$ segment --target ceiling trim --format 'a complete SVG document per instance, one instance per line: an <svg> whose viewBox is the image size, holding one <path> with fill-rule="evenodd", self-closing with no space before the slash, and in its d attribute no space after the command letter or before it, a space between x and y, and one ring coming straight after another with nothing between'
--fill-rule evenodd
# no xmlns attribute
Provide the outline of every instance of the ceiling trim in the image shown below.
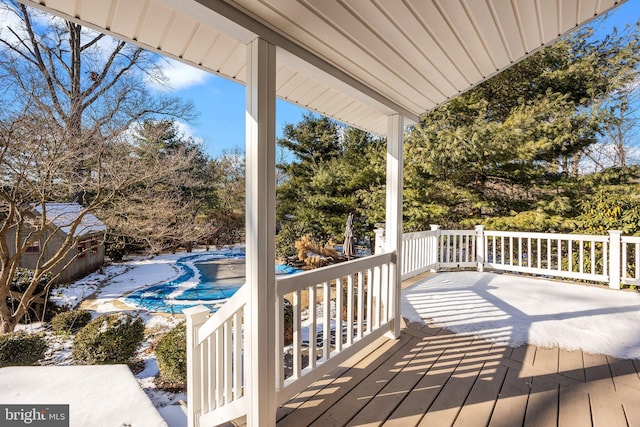
<svg viewBox="0 0 640 427"><path fill-rule="evenodd" d="M194 0L198 3L247 29L253 33L278 47L287 51L323 72L340 81L379 104L394 112L402 115L411 122L419 122L419 115L392 101L370 87L355 79L345 72L332 65L312 52L299 45L240 10L220 0ZM349 95L355 97L353 91Z"/></svg>

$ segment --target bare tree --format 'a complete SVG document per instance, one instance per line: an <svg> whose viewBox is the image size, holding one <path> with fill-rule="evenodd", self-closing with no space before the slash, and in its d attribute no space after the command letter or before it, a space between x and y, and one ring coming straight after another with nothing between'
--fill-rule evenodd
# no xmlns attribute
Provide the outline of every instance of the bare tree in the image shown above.
<svg viewBox="0 0 640 427"><path fill-rule="evenodd" d="M96 212L121 195L143 188L152 188L158 181L191 166L194 154L179 149L169 155L131 145L129 130L132 124L161 116L189 118L193 108L177 99L155 95L147 89L149 80L164 81L153 54L87 29L73 22L47 17L16 2L8 1L1 5L5 24L0 33L0 83L3 108L0 113L0 333L12 331L25 315L33 302L45 295L78 243L78 228L86 214ZM69 219L67 237L51 259L40 258L29 284L17 294L11 288L23 254L37 241L50 242L46 212L47 202L77 201L84 207L77 217ZM17 301L17 305L10 306L9 301ZM33 213L36 207L42 214Z"/></svg>

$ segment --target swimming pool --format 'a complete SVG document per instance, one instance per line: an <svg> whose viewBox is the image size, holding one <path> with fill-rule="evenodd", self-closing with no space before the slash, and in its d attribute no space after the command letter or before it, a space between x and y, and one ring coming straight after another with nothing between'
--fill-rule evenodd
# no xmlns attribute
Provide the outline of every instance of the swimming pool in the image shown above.
<svg viewBox="0 0 640 427"><path fill-rule="evenodd" d="M210 308L214 311L228 298L232 296L245 281L245 253L239 250L210 252L183 257L177 260L175 264L182 272L177 278L171 281L155 285L134 292L125 297L125 302L130 303L150 311L176 314L181 313L184 309L198 305L203 305ZM277 265L276 274L294 274L301 271L286 265Z"/></svg>

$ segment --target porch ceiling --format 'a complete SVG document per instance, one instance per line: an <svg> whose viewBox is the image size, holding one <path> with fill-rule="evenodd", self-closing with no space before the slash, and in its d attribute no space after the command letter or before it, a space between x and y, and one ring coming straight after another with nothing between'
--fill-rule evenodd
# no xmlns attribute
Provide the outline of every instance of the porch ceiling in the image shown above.
<svg viewBox="0 0 640 427"><path fill-rule="evenodd" d="M398 112L414 122L423 113L472 87L569 31L603 13L625 0L331 0L19 0L25 3L80 22L86 25L239 82L245 83L245 45L258 35L278 46L277 94L280 98L383 136L387 131L387 115Z"/></svg>

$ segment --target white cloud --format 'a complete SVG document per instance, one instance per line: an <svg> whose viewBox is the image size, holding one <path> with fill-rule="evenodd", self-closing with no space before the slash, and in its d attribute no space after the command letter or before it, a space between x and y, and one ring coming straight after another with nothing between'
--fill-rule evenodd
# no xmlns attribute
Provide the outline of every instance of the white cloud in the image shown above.
<svg viewBox="0 0 640 427"><path fill-rule="evenodd" d="M174 122L179 134L180 134L186 138L192 138L194 142L200 145L204 145L204 139L201 137L196 135L197 130L187 123L177 120Z"/></svg>
<svg viewBox="0 0 640 427"><path fill-rule="evenodd" d="M158 65L167 80L167 87L163 86L153 81L149 82L152 87L157 90L167 91L177 91L189 88L190 87L204 84L208 79L210 74L194 67L171 59L163 58Z"/></svg>

